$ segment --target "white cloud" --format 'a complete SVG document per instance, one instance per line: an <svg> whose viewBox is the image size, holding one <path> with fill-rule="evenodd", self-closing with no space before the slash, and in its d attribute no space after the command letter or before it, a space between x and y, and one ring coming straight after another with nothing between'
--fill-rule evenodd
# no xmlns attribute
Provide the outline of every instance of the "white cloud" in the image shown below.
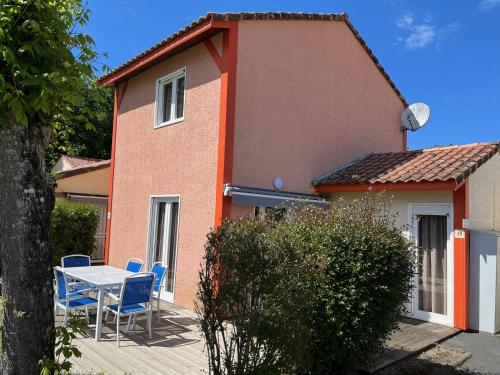
<svg viewBox="0 0 500 375"><path fill-rule="evenodd" d="M434 42L436 35L435 27L431 25L423 24L415 26L412 30L412 32L405 40L405 46L410 49L414 49L426 47L428 45Z"/></svg>
<svg viewBox="0 0 500 375"><path fill-rule="evenodd" d="M412 13L408 12L396 20L396 25L401 28L404 29L408 30L411 29L414 23L414 17Z"/></svg>
<svg viewBox="0 0 500 375"><path fill-rule="evenodd" d="M500 0L482 0L479 2L478 9L482 11L487 11L498 6L500 6Z"/></svg>
<svg viewBox="0 0 500 375"><path fill-rule="evenodd" d="M432 23L434 20L434 18L432 14L431 13L428 13L423 17L423 21L426 23Z"/></svg>
<svg viewBox="0 0 500 375"><path fill-rule="evenodd" d="M455 22L447 25L443 27L439 27L435 24L433 14L428 13L423 17L422 21L417 20L411 12L406 12L395 21L396 26L408 33L406 36L398 36L394 45L398 45L403 44L408 49L412 50L419 49L432 45L439 49L446 35L458 31L460 24Z"/></svg>

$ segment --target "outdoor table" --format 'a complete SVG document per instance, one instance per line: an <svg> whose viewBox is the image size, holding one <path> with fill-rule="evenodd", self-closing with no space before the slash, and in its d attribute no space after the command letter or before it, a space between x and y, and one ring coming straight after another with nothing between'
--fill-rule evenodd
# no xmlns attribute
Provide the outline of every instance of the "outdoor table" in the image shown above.
<svg viewBox="0 0 500 375"><path fill-rule="evenodd" d="M89 266L85 267L71 267L63 269L68 277L76 279L93 286L97 289L98 293L97 296L98 304L97 308L95 340L99 341L101 337L102 325L102 316L104 304L104 299L105 289L121 287L125 278L134 274L135 273L111 266Z"/></svg>

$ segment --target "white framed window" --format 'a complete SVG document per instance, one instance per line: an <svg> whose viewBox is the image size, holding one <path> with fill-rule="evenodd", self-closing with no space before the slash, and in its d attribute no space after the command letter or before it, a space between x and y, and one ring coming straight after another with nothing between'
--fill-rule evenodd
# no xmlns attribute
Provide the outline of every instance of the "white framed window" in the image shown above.
<svg viewBox="0 0 500 375"><path fill-rule="evenodd" d="M154 127L156 128L176 123L184 120L184 114L186 69L184 68L157 80L156 91L156 114Z"/></svg>

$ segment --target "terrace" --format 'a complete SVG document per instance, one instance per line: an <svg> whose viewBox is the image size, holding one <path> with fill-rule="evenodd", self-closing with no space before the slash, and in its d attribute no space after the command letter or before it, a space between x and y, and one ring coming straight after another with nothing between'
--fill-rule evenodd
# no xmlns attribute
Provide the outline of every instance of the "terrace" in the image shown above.
<svg viewBox="0 0 500 375"><path fill-rule="evenodd" d="M153 339L148 337L145 317L138 317L136 331L125 332L126 320L122 320L122 333L121 348L116 345L116 330L111 315L103 327L101 342L96 342L94 338L95 320L91 319L91 323L88 335L77 339L75 343L82 352L82 357L72 359L74 374L95 374L102 373L106 375L143 374L153 375L160 374L208 374L208 363L203 341L195 313L166 302L161 302L161 323L153 318ZM368 372L378 371L430 347L456 334L459 330L441 325L404 318L400 324L400 329L394 332L386 344L386 350L377 360L374 366ZM57 320L62 321L61 314Z"/></svg>

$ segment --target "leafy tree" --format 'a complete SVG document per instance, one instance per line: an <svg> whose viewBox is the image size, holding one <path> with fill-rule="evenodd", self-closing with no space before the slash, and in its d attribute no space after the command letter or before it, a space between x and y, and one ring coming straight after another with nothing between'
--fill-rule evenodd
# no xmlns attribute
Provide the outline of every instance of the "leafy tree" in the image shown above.
<svg viewBox="0 0 500 375"><path fill-rule="evenodd" d="M90 77L93 73L92 64L97 57L92 38L80 31L89 18L89 11L83 7L80 0L0 0L0 210L2 217L0 221L0 245L1 267L3 279L2 294L5 301L0 372L5 375L17 374L30 375L39 373L38 361L44 357L51 359L54 355L54 332L53 299L49 221L54 202L53 184L47 177L45 166L45 154L50 141L52 124L62 122L71 124L74 116L71 109L83 101L84 84L83 77Z"/></svg>
<svg viewBox="0 0 500 375"><path fill-rule="evenodd" d="M46 156L48 167L52 167L57 161L62 154L73 156L82 156L103 159L109 159L110 155L112 135L113 105L113 89L99 87L94 80L86 79L83 93L83 102L75 105L71 105L71 112L73 116L71 124L63 121L55 121L52 127L52 138Z"/></svg>

